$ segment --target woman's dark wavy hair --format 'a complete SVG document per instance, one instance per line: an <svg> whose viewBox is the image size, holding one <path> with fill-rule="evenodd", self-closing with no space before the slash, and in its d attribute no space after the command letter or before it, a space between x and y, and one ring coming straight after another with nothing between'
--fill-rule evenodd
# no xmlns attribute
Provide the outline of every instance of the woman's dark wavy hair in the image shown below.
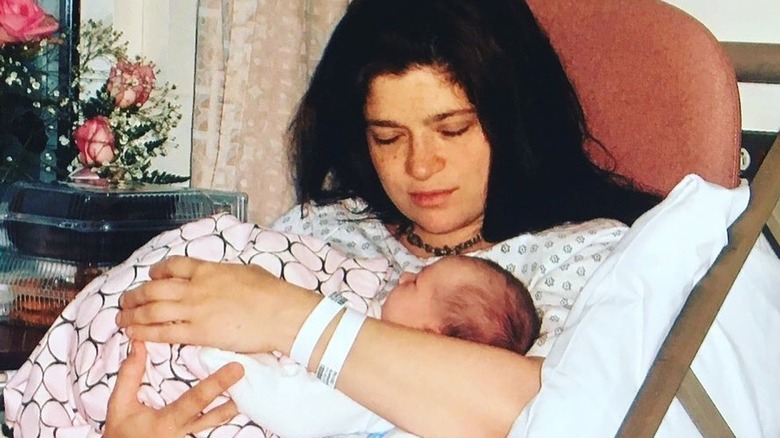
<svg viewBox="0 0 780 438"><path fill-rule="evenodd" d="M447 72L453 82L463 88L474 107L492 150L483 232L484 239L492 242L567 222L578 222L600 217L614 218L629 224L660 199L634 189L625 180L592 165L583 150L583 142L590 137L579 101L554 49L524 0L354 0L332 35L291 124L291 156L299 201L326 204L357 196L368 202L369 212L386 223L409 227L409 220L400 213L384 191L369 157L363 110L370 81L379 74L399 74L414 66L431 66Z"/></svg>

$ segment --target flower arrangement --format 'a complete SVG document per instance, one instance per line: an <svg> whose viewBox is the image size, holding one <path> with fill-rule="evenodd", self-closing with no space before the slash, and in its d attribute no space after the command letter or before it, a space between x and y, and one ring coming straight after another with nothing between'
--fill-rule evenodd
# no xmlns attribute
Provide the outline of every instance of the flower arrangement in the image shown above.
<svg viewBox="0 0 780 438"><path fill-rule="evenodd" d="M49 86L55 75L47 71L48 56L62 40L57 33L59 27L56 19L41 9L36 0L0 0L0 78L0 146L3 150L0 165L0 184L19 179L36 180L35 168L44 165L52 167L57 179L94 179L117 184L134 182L164 184L187 181L188 177L152 170L152 159L166 155L170 147L176 146L171 133L181 119L180 107L175 98L175 85L157 82L158 71L154 64L139 56L130 57L127 52L127 42L122 40L122 34L103 22L87 21L81 28L78 50L80 61L72 83L64 85L73 93L62 93L56 85ZM54 159L46 142L54 137ZM70 123L61 129L63 121Z"/></svg>
<svg viewBox="0 0 780 438"><path fill-rule="evenodd" d="M62 109L59 90L49 91L51 87L50 77L46 67L50 58L61 40L58 34L59 24L55 18L47 13L33 0L0 0L0 152L0 183L10 182L20 179L36 179L35 171L40 167L40 156L46 148L48 138L58 121L58 115Z"/></svg>
<svg viewBox="0 0 780 438"><path fill-rule="evenodd" d="M160 84L156 81L157 72L153 63L137 56L131 59L127 53L127 43L121 41L121 33L114 31L111 26L90 20L82 27L79 46L80 59L79 89L81 98L73 104L76 117L75 128L71 139L60 138L62 145L75 144L78 153L68 167L77 178L92 178L96 176L114 182L139 182L163 184L185 181L189 178L151 169L152 158L166 154L172 142L170 134L181 119L180 106L174 99L175 86L168 83ZM106 78L98 68L107 61L112 65ZM93 92L94 85L99 86Z"/></svg>

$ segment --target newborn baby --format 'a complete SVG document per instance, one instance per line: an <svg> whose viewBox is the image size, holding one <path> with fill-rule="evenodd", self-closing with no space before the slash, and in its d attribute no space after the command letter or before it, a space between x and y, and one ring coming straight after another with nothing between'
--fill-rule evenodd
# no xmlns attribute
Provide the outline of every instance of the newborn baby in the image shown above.
<svg viewBox="0 0 780 438"><path fill-rule="evenodd" d="M391 291L381 308L381 318L402 325L525 353L536 339L540 324L528 292L521 282L494 262L465 256L447 256L425 267L418 273L403 273L396 288ZM253 420L286 438L311 438L358 433L384 434L394 429L393 425L350 399L345 395L326 386L300 365L290 360L278 361L265 355L247 356L204 347L199 355L211 373L231 361L241 362L245 369L245 377L228 391L241 412Z"/></svg>

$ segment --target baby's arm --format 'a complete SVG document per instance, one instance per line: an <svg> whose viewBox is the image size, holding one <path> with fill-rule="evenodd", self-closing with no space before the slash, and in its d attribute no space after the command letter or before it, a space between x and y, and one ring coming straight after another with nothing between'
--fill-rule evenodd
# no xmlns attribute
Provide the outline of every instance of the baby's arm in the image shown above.
<svg viewBox="0 0 780 438"><path fill-rule="evenodd" d="M279 359L270 354L244 355L212 348L202 348L198 356L210 374L228 362L240 362L246 373L240 381L230 388L228 392L242 414L246 415L258 424L285 438L313 438L342 434L384 432L394 428L392 424L360 405L339 391L331 388L318 380L304 368L291 360Z"/></svg>

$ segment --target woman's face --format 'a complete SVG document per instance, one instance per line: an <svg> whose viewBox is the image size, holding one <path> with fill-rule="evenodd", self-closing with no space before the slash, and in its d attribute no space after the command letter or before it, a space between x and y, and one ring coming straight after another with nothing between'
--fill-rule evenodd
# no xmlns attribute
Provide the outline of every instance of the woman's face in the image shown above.
<svg viewBox="0 0 780 438"><path fill-rule="evenodd" d="M427 242L434 245L455 244L468 239L481 230L484 213L490 158L490 148L474 109L461 87L450 82L446 74L432 67L416 67L398 75L387 74L376 77L370 84L364 112L367 124L366 134L371 158L385 191L400 211L415 224L415 231Z"/></svg>

